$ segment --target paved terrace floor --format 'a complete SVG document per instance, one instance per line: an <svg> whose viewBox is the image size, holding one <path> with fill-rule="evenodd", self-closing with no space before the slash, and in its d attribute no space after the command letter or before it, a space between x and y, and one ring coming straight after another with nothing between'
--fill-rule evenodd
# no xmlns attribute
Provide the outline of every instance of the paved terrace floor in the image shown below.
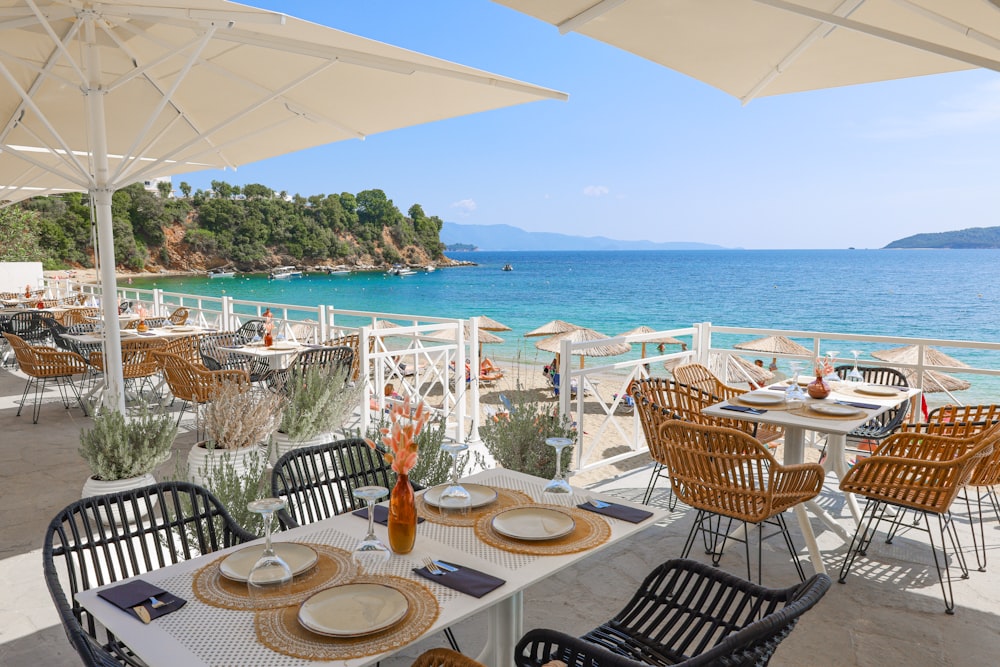
<svg viewBox="0 0 1000 667"><path fill-rule="evenodd" d="M991 562L990 572L972 571L968 580L955 580L956 615L945 615L933 564L923 535L907 534L890 545L876 539L869 550L873 560L860 560L845 585L834 584L824 599L803 620L778 650L771 664L776 667L809 666L874 666L996 665L1000 657L1000 528L994 520L987 525L987 545ZM0 596L0 665L7 667L56 667L80 664L59 624L42 577L40 550L46 525L58 510L77 499L88 471L76 451L79 432L88 422L78 408L64 410L53 391L43 406L39 424L33 426L30 416L15 416L24 381L20 374L0 369ZM615 547L530 589L525 595L526 628L548 626L579 634L610 617L625 603L646 573L659 563L679 554L694 512L682 506L667 519L638 535L633 541ZM641 499L649 474L649 465L627 472L610 471L604 480L588 474L589 486L631 500ZM764 546L764 584L787 586L796 576L780 544L770 539ZM828 571L835 577L847 548L839 538L814 521ZM485 621L477 616L454 629L466 653L476 654L484 641ZM440 632L382 664L393 667L407 665L424 649L444 644ZM820 499L848 528L850 523L832 475ZM722 561L723 568L738 574L745 572L741 548L733 548ZM193 442L194 434L184 426L176 447L181 457ZM801 553L805 553L794 519L789 521ZM962 519L960 533L968 541L968 524ZM666 503L665 493L654 496L654 503Z"/></svg>

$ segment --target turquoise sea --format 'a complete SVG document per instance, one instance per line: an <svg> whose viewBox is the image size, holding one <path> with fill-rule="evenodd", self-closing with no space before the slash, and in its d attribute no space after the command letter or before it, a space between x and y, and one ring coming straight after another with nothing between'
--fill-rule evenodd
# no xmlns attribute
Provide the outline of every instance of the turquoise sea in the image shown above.
<svg viewBox="0 0 1000 667"><path fill-rule="evenodd" d="M358 273L347 276L308 275L290 280L268 280L265 274L213 280L202 277L135 279L133 287L158 287L167 291L238 298L285 304L323 304L345 309L447 317L490 316L514 329L500 334L507 342L487 348L490 356L508 360L519 354L530 361L543 357L522 334L552 319L562 319L612 336L644 324L657 329L678 328L706 320L716 325L989 341L1000 341L1000 250L724 250L718 251L464 252L448 253L451 258L476 262L476 266L449 268L400 278L377 273ZM972 365L1000 368L988 353L945 350ZM514 267L509 273L500 270L508 262Z"/></svg>

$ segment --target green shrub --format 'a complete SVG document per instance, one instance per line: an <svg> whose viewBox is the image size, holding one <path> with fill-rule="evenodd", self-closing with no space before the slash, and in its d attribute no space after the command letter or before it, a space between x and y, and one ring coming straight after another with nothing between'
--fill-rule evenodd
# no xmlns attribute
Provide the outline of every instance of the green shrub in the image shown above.
<svg viewBox="0 0 1000 667"><path fill-rule="evenodd" d="M340 370L336 367L324 367L313 364L303 371L294 368L289 372L286 387L286 398L282 412L279 430L284 433L293 441L303 441L311 439L320 434L338 430L358 405L361 397L361 386L349 386L346 381L351 367Z"/></svg>
<svg viewBox="0 0 1000 667"><path fill-rule="evenodd" d="M487 449L497 462L505 468L544 478L552 478L555 473L555 449L545 443L545 439L555 437L576 438L576 430L567 418L560 419L553 405L530 400L528 392L519 390L508 394L512 407L510 414L494 421L488 420L479 429L479 433ZM567 472L572 456L572 448L568 447L563 450L562 470Z"/></svg>
<svg viewBox="0 0 1000 667"><path fill-rule="evenodd" d="M177 433L177 425L169 415L152 411L144 404L127 419L120 411L107 411L95 416L92 428L81 431L79 453L87 463L94 478L106 481L124 479L147 474L169 458L172 445Z"/></svg>

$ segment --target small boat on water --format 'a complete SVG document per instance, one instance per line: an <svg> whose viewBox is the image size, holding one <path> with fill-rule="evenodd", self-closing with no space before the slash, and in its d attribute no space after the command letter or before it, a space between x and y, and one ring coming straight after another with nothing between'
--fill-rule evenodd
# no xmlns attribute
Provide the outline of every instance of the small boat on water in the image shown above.
<svg viewBox="0 0 1000 667"><path fill-rule="evenodd" d="M329 267L326 271L328 275L349 275L351 272L351 270L345 267L341 266L335 267Z"/></svg>
<svg viewBox="0 0 1000 667"><path fill-rule="evenodd" d="M406 266L399 264L395 264L388 270L387 274L389 275L402 277L403 276L415 275L416 271Z"/></svg>
<svg viewBox="0 0 1000 667"><path fill-rule="evenodd" d="M230 278L235 276L236 271L228 268L222 267L220 268L209 269L207 272L207 277L212 279L217 278Z"/></svg>
<svg viewBox="0 0 1000 667"><path fill-rule="evenodd" d="M299 270L297 270L295 266L280 266L272 269L269 273L269 279L282 279L294 277L301 277L303 273Z"/></svg>
<svg viewBox="0 0 1000 667"><path fill-rule="evenodd" d="M432 264L430 264L424 267L424 271L428 273L436 270L436 267Z"/></svg>
<svg viewBox="0 0 1000 667"><path fill-rule="evenodd" d="M503 271L513 271L513 268L511 264L507 263L502 268Z"/></svg>

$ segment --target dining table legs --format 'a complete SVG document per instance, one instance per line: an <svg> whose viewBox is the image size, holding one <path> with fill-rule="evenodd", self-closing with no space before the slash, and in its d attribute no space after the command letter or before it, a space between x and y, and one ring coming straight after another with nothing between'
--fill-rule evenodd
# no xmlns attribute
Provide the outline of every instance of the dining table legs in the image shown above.
<svg viewBox="0 0 1000 667"><path fill-rule="evenodd" d="M518 591L493 605L488 611L488 632L486 644L476 660L490 667L509 667L514 664L514 646L523 633L523 591Z"/></svg>

